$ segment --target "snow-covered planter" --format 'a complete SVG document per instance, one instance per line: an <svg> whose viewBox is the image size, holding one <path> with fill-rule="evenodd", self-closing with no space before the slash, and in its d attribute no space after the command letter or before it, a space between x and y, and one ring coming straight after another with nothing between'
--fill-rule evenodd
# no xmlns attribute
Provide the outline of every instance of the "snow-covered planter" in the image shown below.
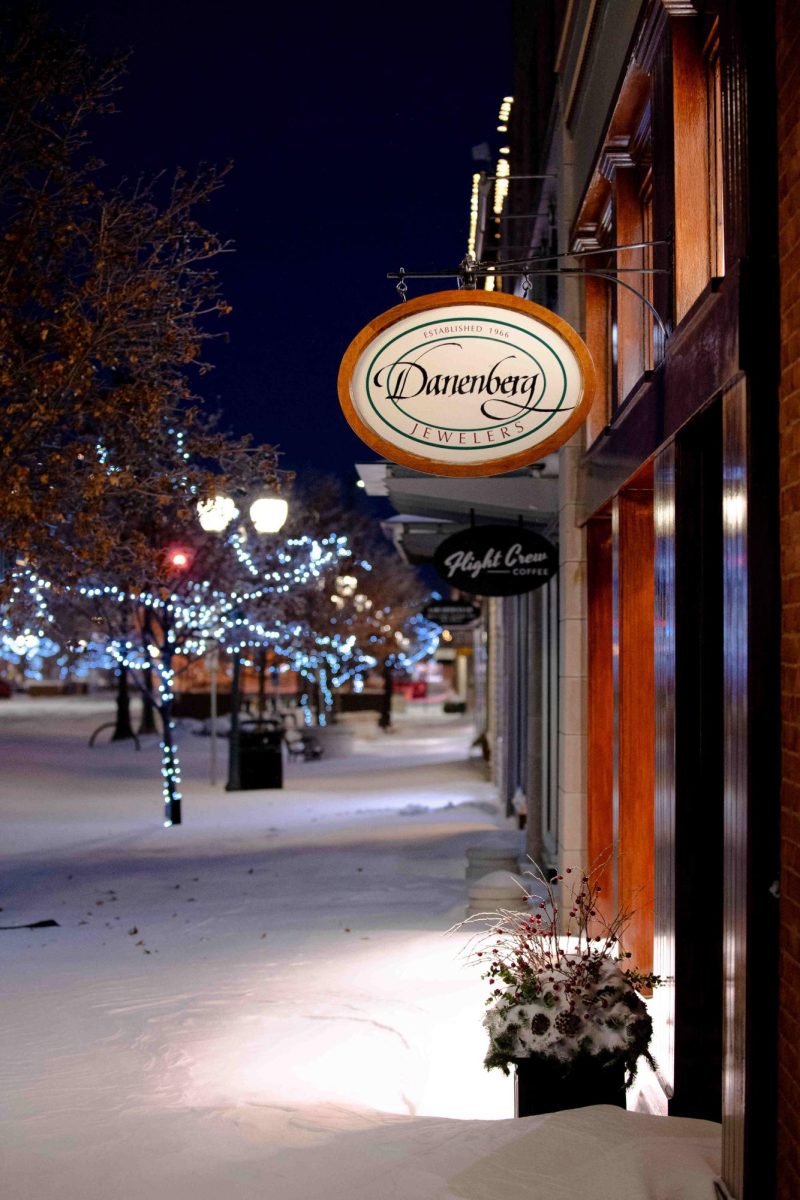
<svg viewBox="0 0 800 1200"><path fill-rule="evenodd" d="M549 1057L568 1064L580 1056L590 1056L605 1063L622 1060L631 1076L639 1056L648 1052L652 1023L645 1005L617 961L590 953L582 955L564 954L547 976L520 977L491 1006L483 1019L491 1044L485 1061L487 1068L498 1066L507 1071L509 1061L535 1056Z"/></svg>
<svg viewBox="0 0 800 1200"><path fill-rule="evenodd" d="M598 905L600 869L575 873L577 882L562 889L563 875L550 882L537 868L531 877L527 912L502 910L469 918L463 925L479 924L483 927L469 946L469 958L483 967L490 989L484 1024L490 1039L485 1065L509 1073L510 1065L518 1066L538 1061L545 1067L544 1078L552 1082L579 1078L583 1087L596 1070L613 1081L611 1088L622 1092L632 1082L640 1056L652 1063L649 1047L653 1024L638 990L652 988L659 980L626 965L630 957L619 940L632 915L624 912L607 920ZM598 1099L580 1100L576 1103L597 1103ZM566 903L558 904L563 889Z"/></svg>

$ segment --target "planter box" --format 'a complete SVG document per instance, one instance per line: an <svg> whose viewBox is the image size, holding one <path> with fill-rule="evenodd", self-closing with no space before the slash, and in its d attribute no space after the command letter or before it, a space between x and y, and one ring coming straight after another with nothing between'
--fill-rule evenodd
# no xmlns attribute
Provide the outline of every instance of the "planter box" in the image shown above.
<svg viewBox="0 0 800 1200"><path fill-rule="evenodd" d="M354 731L350 726L343 723L337 723L321 727L317 726L308 727L307 730L322 747L324 758L329 759L340 757L345 757L352 753L354 741Z"/></svg>
<svg viewBox="0 0 800 1200"><path fill-rule="evenodd" d="M524 840L519 834L504 832L485 836L478 843L468 846L466 850L467 864L466 879L470 881L479 879L490 872L505 871L515 874L519 872L519 862L524 853ZM528 885L532 884L533 880L527 880Z"/></svg>
<svg viewBox="0 0 800 1200"><path fill-rule="evenodd" d="M177 692L173 702L173 715L177 718L186 718L204 720L210 718L211 708L211 697L209 692ZM230 714L232 707L232 698L230 692L217 692L217 712L218 716Z"/></svg>
<svg viewBox="0 0 800 1200"><path fill-rule="evenodd" d="M478 879L471 882L468 888L468 915L491 912L500 909L521 912L529 911L526 895L526 881L513 871L500 869L490 871Z"/></svg>
<svg viewBox="0 0 800 1200"><path fill-rule="evenodd" d="M515 1118L601 1104L626 1108L625 1068L622 1062L602 1066L589 1057L581 1057L571 1064L545 1058L533 1057L514 1060L515 1074Z"/></svg>
<svg viewBox="0 0 800 1200"><path fill-rule="evenodd" d="M383 697L381 692L370 692L364 691L360 693L337 693L336 700L336 708L338 712L345 713L374 712L380 712L383 704Z"/></svg>
<svg viewBox="0 0 800 1200"><path fill-rule="evenodd" d="M59 696L64 694L64 684L57 682L40 682L28 684L27 690L30 697L42 697Z"/></svg>

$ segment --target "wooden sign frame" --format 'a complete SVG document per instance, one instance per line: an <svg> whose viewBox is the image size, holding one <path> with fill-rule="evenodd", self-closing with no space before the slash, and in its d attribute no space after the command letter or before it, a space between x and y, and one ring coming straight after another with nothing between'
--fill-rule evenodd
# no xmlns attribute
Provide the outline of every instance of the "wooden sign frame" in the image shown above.
<svg viewBox="0 0 800 1200"><path fill-rule="evenodd" d="M461 289L432 293L395 306L370 321L355 337L345 352L338 375L339 400L348 424L367 446L390 461L426 474L456 477L481 477L502 474L527 466L560 448L586 420L596 392L595 369L589 350L575 330L557 314L533 302L503 293ZM577 361L582 381L582 394L570 417L553 434L517 453L498 458L474 459L469 463L447 462L407 451L382 436L365 423L356 409L351 392L353 374L364 351L375 338L393 325L410 316L443 307L463 307L467 317L469 308L475 305L515 312L537 320L560 336L568 345Z"/></svg>

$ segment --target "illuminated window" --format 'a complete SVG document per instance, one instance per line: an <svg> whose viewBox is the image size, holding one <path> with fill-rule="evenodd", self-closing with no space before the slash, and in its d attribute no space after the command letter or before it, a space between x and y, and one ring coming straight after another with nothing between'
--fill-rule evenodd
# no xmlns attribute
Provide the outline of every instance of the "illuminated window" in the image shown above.
<svg viewBox="0 0 800 1200"><path fill-rule="evenodd" d="M591 445L603 432L611 418L612 373L611 366L611 289L604 280L588 277L585 281L586 327L586 341L595 367L597 386L595 397L587 421L587 444Z"/></svg>
<svg viewBox="0 0 800 1200"><path fill-rule="evenodd" d="M724 228L722 150L722 92L717 25L713 25L704 46L701 41L701 27L699 21L682 19L674 22L672 29L673 63L673 108L675 147L675 264L676 281L675 314L677 322L683 318L713 277L724 274Z"/></svg>
<svg viewBox="0 0 800 1200"><path fill-rule="evenodd" d="M653 191L652 170L647 172L640 194L642 241L652 243L654 239L653 212ZM644 370L652 370L654 366L654 324L653 315L647 305L642 305L642 365ZM643 271L640 290L650 305L654 300L653 273L654 257L652 245L646 245L643 249L641 255Z"/></svg>
<svg viewBox="0 0 800 1200"><path fill-rule="evenodd" d="M716 21L706 44L707 69L706 84L708 117L709 169L709 241L711 253L711 274L722 277L725 272L723 168L722 111L722 86L719 47L718 21Z"/></svg>
<svg viewBox="0 0 800 1200"><path fill-rule="evenodd" d="M641 243L652 239L653 217L651 171L646 163L616 170L614 185L616 244L626 246L634 245L640 248L618 252L615 257L620 281L612 301L616 343L614 348L612 329L612 354L615 348L616 374L616 403L621 404L631 393L645 371L653 366L653 324L650 312L641 296L650 299L652 292L652 277L643 270L652 262L652 247L641 247Z"/></svg>

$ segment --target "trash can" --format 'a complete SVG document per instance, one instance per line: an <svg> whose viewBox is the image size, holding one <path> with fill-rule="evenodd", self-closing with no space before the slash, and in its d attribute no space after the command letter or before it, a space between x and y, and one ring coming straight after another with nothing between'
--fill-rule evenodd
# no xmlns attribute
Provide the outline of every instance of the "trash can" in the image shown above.
<svg viewBox="0 0 800 1200"><path fill-rule="evenodd" d="M271 725L245 724L238 729L239 772L239 790L268 789L283 788L282 729Z"/></svg>

